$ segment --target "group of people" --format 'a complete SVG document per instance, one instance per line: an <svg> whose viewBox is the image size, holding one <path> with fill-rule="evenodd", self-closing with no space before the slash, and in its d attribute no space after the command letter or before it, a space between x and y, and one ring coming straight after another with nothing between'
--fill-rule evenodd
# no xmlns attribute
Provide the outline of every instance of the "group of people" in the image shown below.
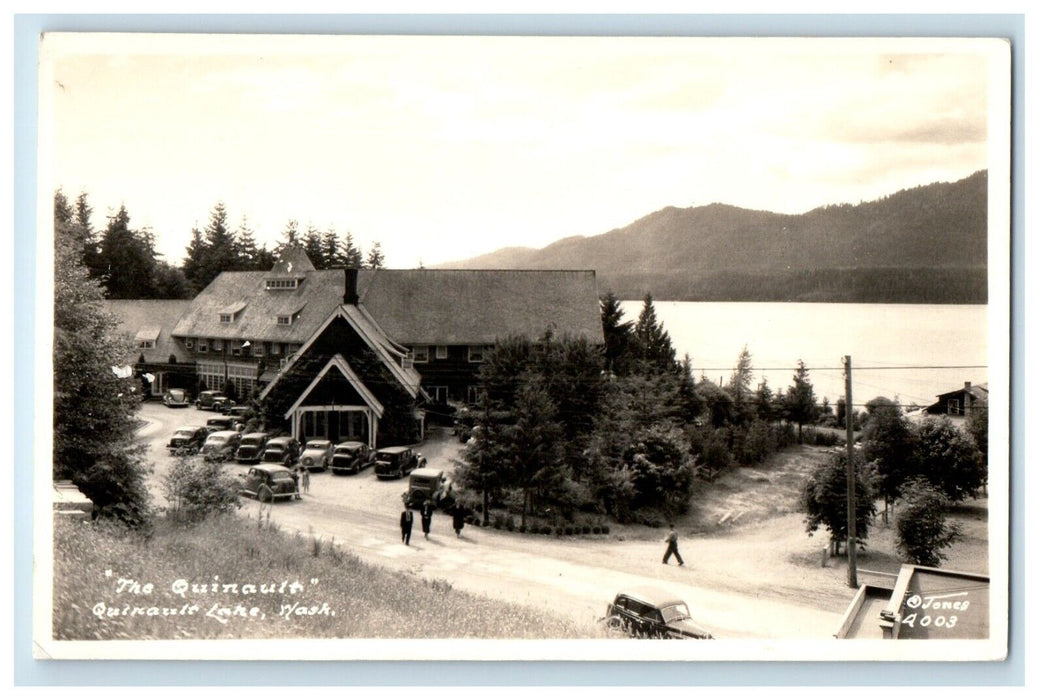
<svg viewBox="0 0 1046 700"><path fill-rule="evenodd" d="M409 547L413 527L414 517L413 510L408 506L403 511L400 516L401 541ZM434 505L427 500L422 506L420 511L422 528L425 539L429 539L431 528L432 519L435 509ZM459 539L464 526L464 509L456 504L451 510L453 528Z"/></svg>

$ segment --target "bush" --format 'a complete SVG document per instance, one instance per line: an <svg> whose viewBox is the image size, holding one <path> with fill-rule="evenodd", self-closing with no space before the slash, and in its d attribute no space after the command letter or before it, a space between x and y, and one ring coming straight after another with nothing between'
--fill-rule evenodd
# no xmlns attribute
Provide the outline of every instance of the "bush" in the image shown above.
<svg viewBox="0 0 1046 700"><path fill-rule="evenodd" d="M897 517L896 524L897 528L896 545L898 553L906 562L928 566L938 566L945 557L941 552L962 537L959 527L946 522L946 511L949 501L948 497L924 478L919 477L906 483L902 489L904 506Z"/></svg>
<svg viewBox="0 0 1046 700"><path fill-rule="evenodd" d="M591 527L587 525L583 526L582 527L582 534L587 535L591 534Z"/></svg>
<svg viewBox="0 0 1046 700"><path fill-rule="evenodd" d="M505 524L506 528L509 532L513 532L516 530L516 526L515 522L514 517L509 515Z"/></svg>
<svg viewBox="0 0 1046 700"><path fill-rule="evenodd" d="M220 463L186 457L182 457L177 461L163 478L164 493L169 504L168 516L176 520L190 522L198 522L215 513L231 512L239 508L239 480L225 474Z"/></svg>
<svg viewBox="0 0 1046 700"><path fill-rule="evenodd" d="M542 535L551 535L552 533L552 529L550 526L544 525L546 526L542 526L540 530Z"/></svg>

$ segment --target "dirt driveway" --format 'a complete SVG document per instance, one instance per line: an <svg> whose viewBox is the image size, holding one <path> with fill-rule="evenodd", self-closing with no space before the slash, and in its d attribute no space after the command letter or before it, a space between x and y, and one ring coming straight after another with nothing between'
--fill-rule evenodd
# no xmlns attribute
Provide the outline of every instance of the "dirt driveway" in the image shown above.
<svg viewBox="0 0 1046 700"><path fill-rule="evenodd" d="M655 584L680 594L689 603L694 618L720 638L831 638L854 592L845 583L845 562L832 559L827 567L819 566L824 536L807 537L799 512L783 512L746 524L744 517L702 512L701 505L680 528L680 548L687 566L662 565L663 534L649 528L613 527L609 536L552 537L503 532L490 528L466 527L462 538L455 537L448 515L436 514L431 538L425 541L418 521L410 547L400 544L398 522L406 480L378 481L370 468L359 475L311 474L310 490L301 501L281 502L267 507L248 500L241 512L245 517L270 517L287 530L336 542L366 562L448 582L462 590L548 609L594 627L616 590L639 584ZM177 425L204 421L214 414L149 404L141 409L146 425L142 432L157 467L151 478L154 486L171 460L162 446ZM447 433L418 447L430 465L451 471L461 446ZM762 482L743 472L737 478L768 484L774 479L799 477L765 474ZM241 473L244 467L228 463L229 473ZM717 497L714 501L720 509L731 501ZM716 488L734 489L729 481ZM803 455L792 455L797 464ZM746 501L738 498L736 509Z"/></svg>

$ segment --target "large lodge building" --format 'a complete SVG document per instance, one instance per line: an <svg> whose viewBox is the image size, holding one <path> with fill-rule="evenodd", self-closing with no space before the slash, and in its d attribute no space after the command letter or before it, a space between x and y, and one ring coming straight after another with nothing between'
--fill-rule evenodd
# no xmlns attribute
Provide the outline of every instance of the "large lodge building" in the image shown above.
<svg viewBox="0 0 1046 700"><path fill-rule="evenodd" d="M417 430L421 409L476 401L479 369L486 353L501 338L520 335L536 341L550 329L558 337L570 335L602 346L604 340L594 271L528 270L316 270L301 249L293 249L268 272L223 272L193 300L141 300L108 302L124 331L136 340L135 373L151 378L150 391L156 396L170 387L222 390L231 385L238 402L257 395L272 423L280 421L297 438L326 437L336 442L356 438L374 445L405 439Z"/></svg>

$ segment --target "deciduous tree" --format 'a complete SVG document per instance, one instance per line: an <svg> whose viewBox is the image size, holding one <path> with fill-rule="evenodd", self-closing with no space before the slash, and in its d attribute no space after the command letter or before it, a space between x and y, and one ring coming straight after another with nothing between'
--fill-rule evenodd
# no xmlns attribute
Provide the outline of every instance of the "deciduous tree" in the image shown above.
<svg viewBox="0 0 1046 700"><path fill-rule="evenodd" d="M944 558L943 551L961 538L961 528L947 522L946 511L949 497L924 478L920 477L905 483L903 490L903 506L897 518L896 546L898 553L906 562L919 565L937 567Z"/></svg>

